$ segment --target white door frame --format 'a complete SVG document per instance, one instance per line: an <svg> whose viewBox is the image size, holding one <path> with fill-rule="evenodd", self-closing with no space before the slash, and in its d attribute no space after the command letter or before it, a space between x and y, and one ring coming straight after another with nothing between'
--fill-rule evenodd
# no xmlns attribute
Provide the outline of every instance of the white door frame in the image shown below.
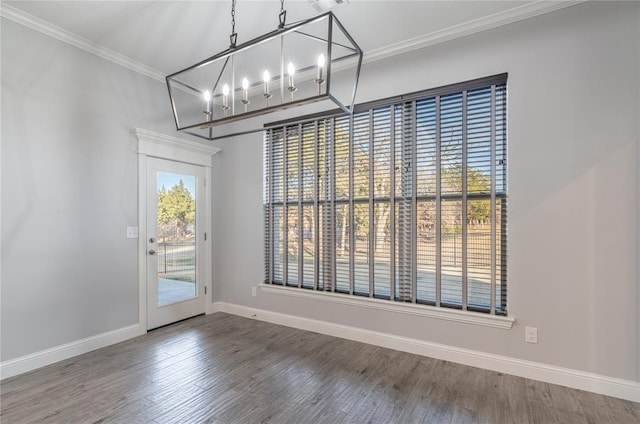
<svg viewBox="0 0 640 424"><path fill-rule="evenodd" d="M138 249L138 268L139 292L138 296L139 312L139 322L142 332L147 332L147 231L146 227L147 213L147 158L152 157L202 166L205 168L205 215L204 230L208 236L203 248L206 259L204 274L205 278L204 285L208 288L205 300L205 313L213 313L212 294L212 241L214 237L212 230L212 204L211 177L212 157L219 152L219 148L142 129L136 128L131 131L138 141Z"/></svg>

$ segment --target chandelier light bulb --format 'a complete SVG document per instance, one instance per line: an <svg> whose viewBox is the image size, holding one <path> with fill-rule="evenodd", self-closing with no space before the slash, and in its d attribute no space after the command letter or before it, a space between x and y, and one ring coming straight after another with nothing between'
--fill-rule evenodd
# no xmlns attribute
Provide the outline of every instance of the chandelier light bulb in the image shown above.
<svg viewBox="0 0 640 424"><path fill-rule="evenodd" d="M226 110L229 109L228 102L229 88L230 87L226 84L225 83L222 89L223 97L223 104L222 106L226 114Z"/></svg>
<svg viewBox="0 0 640 424"><path fill-rule="evenodd" d="M265 70L263 74L263 78L264 86L263 96L267 101L267 106L268 104L268 99L272 96L269 91L269 87L270 75L268 71L269 70Z"/></svg>
<svg viewBox="0 0 640 424"><path fill-rule="evenodd" d="M288 73L289 79L288 90L292 93L296 90L294 78L295 70L294 66L292 62L291 61L288 65Z"/></svg>
<svg viewBox="0 0 640 424"><path fill-rule="evenodd" d="M249 83L247 77L243 78L242 83L243 93L242 102L245 106L245 112L246 110L246 106L249 102L248 97L248 93Z"/></svg>
<svg viewBox="0 0 640 424"><path fill-rule="evenodd" d="M318 61L317 76L315 81L318 86L318 93L320 96L320 86L324 83L323 74L323 68L325 65L325 58L324 54L320 54L319 58L318 56Z"/></svg>
<svg viewBox="0 0 640 424"><path fill-rule="evenodd" d="M204 113L208 121L211 110L210 108L211 106L211 93L209 90L205 90L203 97L204 97L205 103L205 108Z"/></svg>

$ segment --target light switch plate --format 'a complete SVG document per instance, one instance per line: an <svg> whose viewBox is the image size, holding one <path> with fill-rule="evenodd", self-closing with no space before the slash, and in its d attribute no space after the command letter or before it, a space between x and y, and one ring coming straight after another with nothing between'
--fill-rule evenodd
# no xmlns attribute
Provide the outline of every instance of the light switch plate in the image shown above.
<svg viewBox="0 0 640 424"><path fill-rule="evenodd" d="M137 239L139 235L138 234L138 227L127 227L126 236L127 238L132 239Z"/></svg>
<svg viewBox="0 0 640 424"><path fill-rule="evenodd" d="M538 337L537 328L533 327L525 327L525 341L528 343L538 343Z"/></svg>

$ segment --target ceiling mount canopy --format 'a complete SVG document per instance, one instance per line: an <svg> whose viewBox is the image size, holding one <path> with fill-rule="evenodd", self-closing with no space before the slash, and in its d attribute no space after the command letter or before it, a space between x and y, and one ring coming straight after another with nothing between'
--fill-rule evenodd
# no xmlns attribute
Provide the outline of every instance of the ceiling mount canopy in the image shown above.
<svg viewBox="0 0 640 424"><path fill-rule="evenodd" d="M290 24L286 24L286 11L282 0L277 29L240 45L236 45L237 35L235 31L235 0L232 0L232 29L229 48L211 57L166 77L167 84L177 130L210 140L214 138L213 127L297 106L324 101L351 114L353 108L363 54L360 48L331 11L307 20Z"/></svg>

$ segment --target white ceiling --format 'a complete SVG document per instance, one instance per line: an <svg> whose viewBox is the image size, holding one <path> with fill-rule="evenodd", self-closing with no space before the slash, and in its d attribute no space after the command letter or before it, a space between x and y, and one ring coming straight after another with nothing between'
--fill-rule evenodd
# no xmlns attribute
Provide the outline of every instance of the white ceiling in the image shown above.
<svg viewBox="0 0 640 424"><path fill-rule="evenodd" d="M174 72L227 48L229 43L231 0L219 1L13 1L4 3L123 55L166 74ZM377 1L351 0L332 10L365 52L365 58L387 50L392 50L401 43L426 37L432 34L456 34L457 29L480 25L484 22L508 22L555 9L568 2L545 2L544 6L535 1ZM236 28L239 44L276 28L278 23L279 1L269 0L256 1L238 0L236 11ZM288 23L314 16L318 13L307 0L287 0L285 4Z"/></svg>

